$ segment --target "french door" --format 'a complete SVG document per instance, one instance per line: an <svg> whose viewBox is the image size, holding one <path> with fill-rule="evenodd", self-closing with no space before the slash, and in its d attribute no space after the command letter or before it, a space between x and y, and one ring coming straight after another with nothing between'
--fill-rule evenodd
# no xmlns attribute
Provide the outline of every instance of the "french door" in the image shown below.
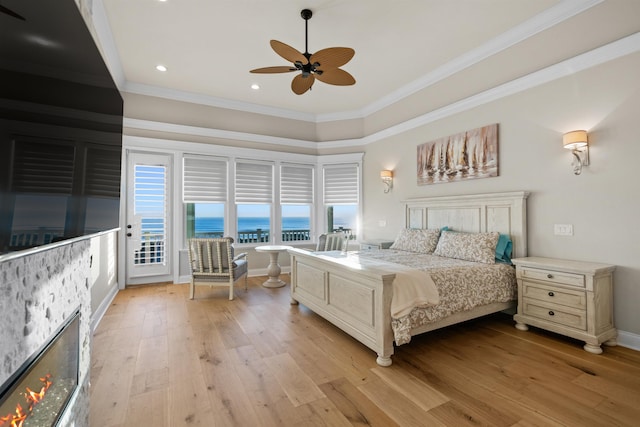
<svg viewBox="0 0 640 427"><path fill-rule="evenodd" d="M170 228L169 216L171 172L171 155L139 153L129 152L127 164L127 201L125 233L126 244L126 264L127 268L126 279L127 283L137 284L165 280L171 271Z"/></svg>

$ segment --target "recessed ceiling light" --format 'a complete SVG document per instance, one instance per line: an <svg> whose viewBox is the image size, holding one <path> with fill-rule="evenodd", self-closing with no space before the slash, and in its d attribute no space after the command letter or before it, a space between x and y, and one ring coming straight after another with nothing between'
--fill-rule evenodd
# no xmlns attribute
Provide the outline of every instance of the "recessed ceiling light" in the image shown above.
<svg viewBox="0 0 640 427"><path fill-rule="evenodd" d="M163 65L158 65L157 64L156 69L159 71L163 72L167 71L167 68Z"/></svg>
<svg viewBox="0 0 640 427"><path fill-rule="evenodd" d="M260 88L261 87L257 84L255 83L251 85L251 89L255 90L259 90Z"/></svg>

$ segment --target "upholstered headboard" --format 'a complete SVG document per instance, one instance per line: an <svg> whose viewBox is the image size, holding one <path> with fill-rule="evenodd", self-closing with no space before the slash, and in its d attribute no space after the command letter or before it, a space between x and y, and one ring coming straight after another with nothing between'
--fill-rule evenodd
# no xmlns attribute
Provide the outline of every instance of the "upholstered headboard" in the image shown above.
<svg viewBox="0 0 640 427"><path fill-rule="evenodd" d="M514 192L421 198L404 200L406 212L406 228L441 228L446 226L455 231L474 232L487 232L496 231L510 236L513 243L513 249L512 258L527 256L527 237L526 202L529 192Z"/></svg>

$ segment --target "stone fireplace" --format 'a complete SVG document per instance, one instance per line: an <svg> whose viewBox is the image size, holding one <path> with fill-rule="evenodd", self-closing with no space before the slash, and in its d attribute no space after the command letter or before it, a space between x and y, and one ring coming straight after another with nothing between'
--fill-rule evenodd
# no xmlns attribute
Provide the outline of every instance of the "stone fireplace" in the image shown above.
<svg viewBox="0 0 640 427"><path fill-rule="evenodd" d="M53 426L63 413L78 385L79 327L80 320L79 311L76 311L50 339L42 348L36 351L10 379L5 382L0 390L0 426Z"/></svg>
<svg viewBox="0 0 640 427"><path fill-rule="evenodd" d="M73 367L59 367L55 369L77 371L76 383L61 411L58 425L82 427L89 425L89 390L91 301L89 283L91 260L89 238L62 243L58 246L42 248L26 255L5 255L0 263L0 357L0 392L5 394L15 387L23 387L17 384L18 379L33 359L45 349L48 343L69 325L77 321L71 330L71 334L77 333L75 350L67 348L62 352L72 352L63 357L59 354L49 357L64 358L77 351L77 365ZM38 392L47 387L48 377L39 371L35 383L31 377L29 388ZM15 411L15 405L9 404L9 412ZM0 417L8 415L3 412ZM54 363L50 360L44 363Z"/></svg>

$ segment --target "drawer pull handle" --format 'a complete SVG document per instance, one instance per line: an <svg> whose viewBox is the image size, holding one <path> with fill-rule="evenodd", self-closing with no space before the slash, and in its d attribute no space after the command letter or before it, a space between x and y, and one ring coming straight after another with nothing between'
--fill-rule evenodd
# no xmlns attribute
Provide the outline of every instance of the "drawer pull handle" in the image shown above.
<svg viewBox="0 0 640 427"><path fill-rule="evenodd" d="M548 311L550 312L548 313L550 316L554 316L556 314L552 311Z"/></svg>
<svg viewBox="0 0 640 427"><path fill-rule="evenodd" d="M549 293L548 291L548 296L553 297L554 296L554 292L550 291Z"/></svg>
<svg viewBox="0 0 640 427"><path fill-rule="evenodd" d="M553 275L551 274L547 274L547 278L550 279L554 278L553 277Z"/></svg>

